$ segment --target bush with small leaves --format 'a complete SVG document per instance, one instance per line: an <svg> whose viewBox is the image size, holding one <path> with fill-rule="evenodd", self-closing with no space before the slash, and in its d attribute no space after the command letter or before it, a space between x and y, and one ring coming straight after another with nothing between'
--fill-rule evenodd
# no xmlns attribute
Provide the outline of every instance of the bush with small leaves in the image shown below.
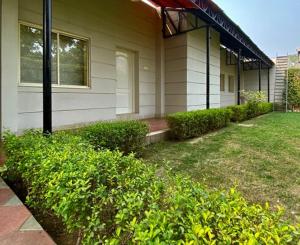
<svg viewBox="0 0 300 245"><path fill-rule="evenodd" d="M231 110L227 109L211 109L207 110L201 110L186 112L182 112L171 114L167 116L167 120L170 130L171 137L175 139L186 139L200 136L206 133L225 127L230 121L231 114Z"/></svg>
<svg viewBox="0 0 300 245"><path fill-rule="evenodd" d="M169 173L157 176L155 166L150 166L137 159L132 155L124 156L119 152L112 152L108 150L96 151L94 147L80 137L64 133L58 133L44 138L40 132L30 131L19 137L9 133L5 134L4 143L7 154L6 169L2 176L7 177L21 178L28 190L27 204L31 207L37 207L52 211L66 226L70 232L80 232L82 236L81 243L89 245L96 244L297 244L300 238L300 226L282 220L282 209L275 212L266 207L250 204L233 189L227 192L223 191L209 191L198 183L187 178Z"/></svg>
<svg viewBox="0 0 300 245"><path fill-rule="evenodd" d="M264 102L261 102L257 103L249 103L241 105L232 106L226 107L232 111L231 117L231 121L234 122L241 122L258 116L261 115L269 113L273 111L273 104L271 103Z"/></svg>
<svg viewBox="0 0 300 245"><path fill-rule="evenodd" d="M137 155L141 155L144 149L146 141L146 136L149 131L148 125L144 122L131 120L132 121L101 122L73 131L73 132L78 135L85 139L92 144L95 148L99 150L103 149L118 150L126 154L133 153Z"/></svg>

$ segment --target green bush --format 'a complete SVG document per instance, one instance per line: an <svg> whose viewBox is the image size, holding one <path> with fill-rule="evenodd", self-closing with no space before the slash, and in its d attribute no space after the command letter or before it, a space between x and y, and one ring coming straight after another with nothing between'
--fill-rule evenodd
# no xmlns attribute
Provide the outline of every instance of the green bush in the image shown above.
<svg viewBox="0 0 300 245"><path fill-rule="evenodd" d="M140 156L145 146L146 140L145 141L146 136L149 131L148 125L146 123L139 121L131 121L102 122L100 122L74 131L76 135L77 134L92 144L97 150L103 149L118 150L126 154L135 153Z"/></svg>
<svg viewBox="0 0 300 245"><path fill-rule="evenodd" d="M29 192L27 199L29 206L50 210L62 220L70 232L80 231L82 235L82 244L253 244L295 244L300 238L300 227L291 225L281 220L282 210L276 212L270 211L268 207L263 207L249 204L233 189L228 192L207 191L200 184L179 176L174 176L166 173L164 178L156 176L154 167L148 166L141 161L136 159L133 155L125 156L118 152L102 151L95 151L93 147L79 137L64 133L58 133L48 137L44 137L38 132L27 132L23 137L17 137L12 134L6 134L4 140L7 156L5 176L21 177Z"/></svg>
<svg viewBox="0 0 300 245"><path fill-rule="evenodd" d="M201 110L186 112L182 112L171 114L167 116L167 121L170 129L170 133L173 138L178 139L186 139L194 137L200 136L208 132L219 129L225 127L229 123L231 114L231 110L227 109L210 109L208 110Z"/></svg>
<svg viewBox="0 0 300 245"><path fill-rule="evenodd" d="M288 80L289 78L288 85L288 100L289 108L293 110L294 111L295 109L300 107L300 69L292 68L288 70ZM283 93L284 104L285 104L286 92L285 90Z"/></svg>
<svg viewBox="0 0 300 245"><path fill-rule="evenodd" d="M246 104L244 105L238 105L226 107L232 111L231 117L231 121L234 122L240 122L244 121L248 119L247 109L248 109L247 105Z"/></svg>
<svg viewBox="0 0 300 245"><path fill-rule="evenodd" d="M20 177L28 190L27 205L51 211L61 219L69 231L82 231L84 244L94 244L107 236L117 228L121 226L116 221L121 219L127 224L140 212L142 214L148 203L156 202L156 192L160 191L161 180L155 179L154 167L148 166L136 159L133 155L123 156L120 152L102 151L97 151L88 143L83 141L82 138L65 133L58 133L48 137L44 137L38 132L27 132L22 138L11 134L6 134L4 141L8 158L6 162L5 178L16 179Z"/></svg>
<svg viewBox="0 0 300 245"><path fill-rule="evenodd" d="M263 103L259 103L258 106L258 115L266 114L272 112L273 110L273 103L261 102Z"/></svg>
<svg viewBox="0 0 300 245"><path fill-rule="evenodd" d="M255 103L250 103L249 101L249 103L241 105L232 106L226 107L232 111L231 117L231 121L234 122L241 122L258 116L264 114L268 113L273 111L273 105L274 104L265 102Z"/></svg>

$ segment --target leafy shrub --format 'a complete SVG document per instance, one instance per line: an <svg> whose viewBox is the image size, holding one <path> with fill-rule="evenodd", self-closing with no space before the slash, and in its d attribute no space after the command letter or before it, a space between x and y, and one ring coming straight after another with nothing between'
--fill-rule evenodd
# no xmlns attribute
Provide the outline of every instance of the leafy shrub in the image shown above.
<svg viewBox="0 0 300 245"><path fill-rule="evenodd" d="M264 103L259 103L258 106L258 115L266 114L272 112L273 110L273 105L272 103L262 102Z"/></svg>
<svg viewBox="0 0 300 245"><path fill-rule="evenodd" d="M240 105L226 107L232 111L231 117L231 121L234 122L241 122L258 116L264 114L268 113L273 111L273 103L261 102L259 103L249 103L242 105Z"/></svg>
<svg viewBox="0 0 300 245"><path fill-rule="evenodd" d="M138 154L136 155L141 155L146 143L145 139L147 134L149 131L148 125L146 123L139 121L135 121L130 121L103 122L101 122L76 130L75 133L79 135L86 140L92 144L97 150L103 149L118 150L126 154L128 154L132 152Z"/></svg>
<svg viewBox="0 0 300 245"><path fill-rule="evenodd" d="M155 202L156 194L160 189L161 181L155 178L154 167L148 166L136 159L133 155L123 156L120 152L102 151L97 151L88 143L83 141L80 137L71 135L67 133L58 133L49 137L43 137L39 132L28 132L21 138L11 134L5 134L5 146L8 157L6 164L7 171L4 175L16 178L21 177L28 190L27 202L30 206L52 210L64 223L70 232L80 230L84 237L84 244L95 244L91 241L104 239L106 234L110 234L118 225L116 220L121 219L126 223L131 221L139 212L143 213L143 209L150 203Z"/></svg>
<svg viewBox="0 0 300 245"><path fill-rule="evenodd" d="M288 86L288 101L289 107L293 110L300 107L300 69L293 68L288 70L288 79L289 77ZM285 92L284 90L283 95L284 101L286 97L286 90Z"/></svg>
<svg viewBox="0 0 300 245"><path fill-rule="evenodd" d="M252 103L256 104L257 103L266 102L267 98L266 93L262 91L250 91L252 90L247 91L243 90L242 92L241 90L241 97L248 103Z"/></svg>
<svg viewBox="0 0 300 245"><path fill-rule="evenodd" d="M21 137L6 133L4 141L8 157L5 175L13 175L22 178L29 192L27 203L31 206L53 211L66 225L69 231L81 231L83 244L209 244L294 244L300 239L300 227L291 225L281 220L282 210L273 213L268 208L249 204L233 189L227 192L206 191L201 185L183 177L166 174L164 178L156 176L154 167L148 166L131 155L125 156L118 152L102 151L95 151L93 147L79 137L64 133L60 133L47 137L43 137L37 132L28 132Z"/></svg>
<svg viewBox="0 0 300 245"><path fill-rule="evenodd" d="M167 116L167 120L170 130L171 136L176 139L185 139L199 136L211 131L225 127L229 123L231 114L231 110L227 109L211 109L207 110L201 110L186 112L182 112L171 114Z"/></svg>
<svg viewBox="0 0 300 245"><path fill-rule="evenodd" d="M238 105L226 107L232 111L231 117L231 121L234 122L240 122L244 121L248 119L248 113L247 115L248 108L246 104L244 105Z"/></svg>

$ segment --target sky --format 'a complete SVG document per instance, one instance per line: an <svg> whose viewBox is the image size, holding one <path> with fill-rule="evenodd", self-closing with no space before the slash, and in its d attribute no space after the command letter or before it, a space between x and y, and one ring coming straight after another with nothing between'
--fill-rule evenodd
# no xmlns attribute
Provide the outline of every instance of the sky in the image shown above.
<svg viewBox="0 0 300 245"><path fill-rule="evenodd" d="M300 0L214 0L234 22L240 26L243 30L269 57L273 58L277 55L295 54L297 48L300 48Z"/></svg>

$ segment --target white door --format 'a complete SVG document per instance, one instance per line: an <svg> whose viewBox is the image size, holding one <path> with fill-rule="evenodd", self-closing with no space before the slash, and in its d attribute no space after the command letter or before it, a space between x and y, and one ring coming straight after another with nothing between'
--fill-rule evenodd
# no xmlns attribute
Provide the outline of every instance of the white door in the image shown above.
<svg viewBox="0 0 300 245"><path fill-rule="evenodd" d="M116 114L125 114L134 113L134 53L130 51L120 49L116 51L116 77L117 81L116 98Z"/></svg>

